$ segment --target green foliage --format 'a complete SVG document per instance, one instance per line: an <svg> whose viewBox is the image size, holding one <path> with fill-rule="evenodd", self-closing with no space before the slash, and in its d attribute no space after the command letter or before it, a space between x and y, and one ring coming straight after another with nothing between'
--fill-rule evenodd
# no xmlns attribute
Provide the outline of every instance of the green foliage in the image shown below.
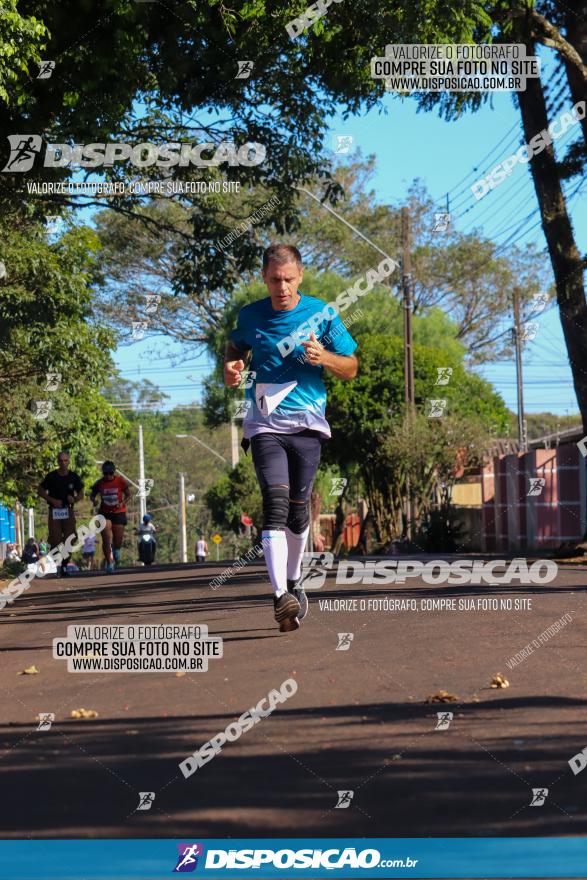
<svg viewBox="0 0 587 880"><path fill-rule="evenodd" d="M211 512L214 521L219 527L232 531L238 531L241 515L246 512L252 518L254 523L259 530L262 522L262 499L249 451L248 455L242 457L238 464L228 475L224 475L205 495L205 501Z"/></svg>
<svg viewBox="0 0 587 880"><path fill-rule="evenodd" d="M0 223L0 258L6 266L6 277L0 280L0 467L2 499L11 501L18 497L24 502L34 498L37 484L47 469L55 467L55 457L62 447L78 457L78 466L83 477L92 466L93 454L104 438L116 436L122 429L121 419L99 392L112 369L111 351L115 338L92 311L92 286L97 274L97 239L90 229L70 227L58 241L50 244L42 225L16 222L12 219ZM52 408L47 419L34 419L35 401L51 401ZM62 376L56 391L46 391L48 371Z"/></svg>
<svg viewBox="0 0 587 880"><path fill-rule="evenodd" d="M404 400L404 357L402 339L379 334L365 337L358 352L360 364L359 373L351 383L327 377L329 400L328 416L332 431L332 438L325 448L325 461L338 464L343 471L355 467L359 468L379 538L383 541L401 536L406 530L403 508L408 483L422 513L431 505L430 493L438 481L456 473L458 464L469 464L495 431L500 436L509 422L508 411L503 401L487 382L465 371L460 358L454 360L445 351L414 345L415 413L407 415ZM431 398L447 400L445 415L440 419L427 418ZM453 372L448 385L437 387L438 367L451 367Z"/></svg>
<svg viewBox="0 0 587 880"><path fill-rule="evenodd" d="M3 0L0 16L0 103L10 104L15 106L22 105L26 99L26 91L23 85L23 78L28 75L29 69L39 64L42 57L41 53L48 36L48 31L41 21L32 16L23 16L17 9L17 0Z"/></svg>
<svg viewBox="0 0 587 880"><path fill-rule="evenodd" d="M380 439L404 413L404 364L403 343L400 338L373 334L363 339L357 352L360 364L358 376L350 383L327 376L329 402L328 415L334 437L327 446L328 454L343 466L362 460L377 448ZM461 363L443 351L414 345L415 399L417 410L425 410L427 400L441 398L447 399L446 413L457 418L479 418L487 428L501 434L509 421L507 408L499 395L494 392L488 382L465 371ZM436 386L438 367L452 367L453 373L448 386Z"/></svg>
<svg viewBox="0 0 587 880"><path fill-rule="evenodd" d="M259 185L236 194L200 197L195 214L188 204L167 200L151 202L136 209L131 218L104 211L98 216L97 230L102 244L102 264L105 280L99 303L113 326L129 332L131 321L139 318L146 292L158 293L162 300L152 322L153 330L185 343L206 346L218 359L222 355L227 335L242 304L267 295L259 279L259 261L243 266L238 257L239 247L264 246L271 241L270 229L262 224L254 225L223 251L217 245L210 253L201 238L202 226L216 221L234 228L269 196L267 188ZM548 290L544 256L533 246L499 253L494 243L477 234L461 235L453 229L439 234L434 228L435 204L421 181L413 182L408 199L412 231L414 339L422 344L447 347L451 338L464 347L468 361L477 363L511 356L510 334L500 332L502 319L511 309L513 288L517 285L525 318L533 295ZM307 268L302 291L329 300L379 262L380 256L348 227L301 191L296 198L297 228L286 236L300 248ZM378 205L376 193L368 188L375 167L373 157L363 160L360 155L335 169L335 181L345 192L336 210L386 252L395 256L401 253L400 205ZM400 274L398 270L364 300L371 317L370 332L402 333L402 319L398 306ZM209 276L204 283L192 283L188 290L178 285L177 273L179 263L186 269L184 243L196 215L201 246L196 260L190 258L193 271L208 273L211 261L222 268L222 278L214 288ZM440 323L443 311L449 318L434 330L437 340L430 339L431 320L420 326L420 317L436 314ZM269 214L276 230L284 211L280 203ZM218 401L210 407L213 420L226 405ZM320 191L320 179L314 180L313 189ZM206 220L196 213L206 207ZM456 357L458 345L451 348Z"/></svg>
<svg viewBox="0 0 587 880"><path fill-rule="evenodd" d="M547 412L541 413L528 413L526 416L526 423L528 439L531 440L550 434L555 434L570 429L579 427L581 424L581 416L578 412L574 415L557 415ZM511 425L509 435L511 437L517 437L518 429L517 417L515 413L511 413Z"/></svg>

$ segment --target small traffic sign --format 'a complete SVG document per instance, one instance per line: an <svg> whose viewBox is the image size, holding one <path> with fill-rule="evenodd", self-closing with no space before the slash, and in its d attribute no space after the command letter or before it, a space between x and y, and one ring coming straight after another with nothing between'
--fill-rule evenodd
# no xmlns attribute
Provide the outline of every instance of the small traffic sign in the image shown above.
<svg viewBox="0 0 587 880"><path fill-rule="evenodd" d="M215 544L219 544L222 542L222 538L221 535L217 534L216 534L212 536L212 540Z"/></svg>

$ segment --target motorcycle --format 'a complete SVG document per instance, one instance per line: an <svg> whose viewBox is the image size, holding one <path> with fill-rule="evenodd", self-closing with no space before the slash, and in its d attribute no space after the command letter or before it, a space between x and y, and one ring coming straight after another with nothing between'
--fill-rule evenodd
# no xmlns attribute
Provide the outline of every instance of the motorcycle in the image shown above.
<svg viewBox="0 0 587 880"><path fill-rule="evenodd" d="M138 547L139 559L144 565L150 565L155 561L156 546L156 542L153 534L148 532L144 532L139 535Z"/></svg>

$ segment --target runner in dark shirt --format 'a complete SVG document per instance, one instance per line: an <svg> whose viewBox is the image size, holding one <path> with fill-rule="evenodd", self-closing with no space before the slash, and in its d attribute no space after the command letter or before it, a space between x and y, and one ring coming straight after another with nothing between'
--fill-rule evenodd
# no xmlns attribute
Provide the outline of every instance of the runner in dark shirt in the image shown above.
<svg viewBox="0 0 587 880"><path fill-rule="evenodd" d="M74 506L83 496L83 486L79 475L69 469L70 456L67 452L62 451L58 455L58 468L47 475L38 487L38 493L48 504L48 530L51 549L57 547L69 537L76 533L76 522L74 510ZM67 559L62 559L60 576L65 577L67 573Z"/></svg>

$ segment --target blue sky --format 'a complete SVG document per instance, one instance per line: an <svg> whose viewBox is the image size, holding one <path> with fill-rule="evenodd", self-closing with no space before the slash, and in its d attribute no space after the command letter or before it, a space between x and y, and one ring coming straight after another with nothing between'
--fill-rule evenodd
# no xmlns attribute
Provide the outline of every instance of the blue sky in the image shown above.
<svg viewBox="0 0 587 880"><path fill-rule="evenodd" d="M493 95L492 102L476 113L467 114L457 121L447 122L439 118L436 112L418 113L415 100L390 97L385 99L386 115L375 111L343 121L340 117L332 120L331 135L352 135L354 147L359 147L364 155L375 154L378 170L372 184L380 201L396 204L404 199L413 180L420 177L437 203L439 211L445 208L447 191L451 193L450 205L454 228L465 233L476 227L485 235L500 244L514 237L517 246L534 241L541 250L545 247L532 180L526 165L517 165L508 179L478 202L474 198L469 187L486 171L515 151L523 142L519 112L508 93ZM577 413L577 406L557 309L555 305L537 318L538 333L524 350L524 394L526 413L548 411L562 415ZM174 367L170 354L179 352L177 345L157 343L157 357L153 356L153 342L146 339L117 350L116 362L125 378L135 381L150 379L169 395L169 405L197 403L200 399L201 382L208 369L206 359L200 357ZM568 203L580 252L587 252L587 188L577 178L567 186ZM514 361L481 366L477 371L492 383L512 410L517 409ZM564 146L576 137L578 127L573 126L556 146ZM572 103L567 98L562 109L569 110Z"/></svg>

